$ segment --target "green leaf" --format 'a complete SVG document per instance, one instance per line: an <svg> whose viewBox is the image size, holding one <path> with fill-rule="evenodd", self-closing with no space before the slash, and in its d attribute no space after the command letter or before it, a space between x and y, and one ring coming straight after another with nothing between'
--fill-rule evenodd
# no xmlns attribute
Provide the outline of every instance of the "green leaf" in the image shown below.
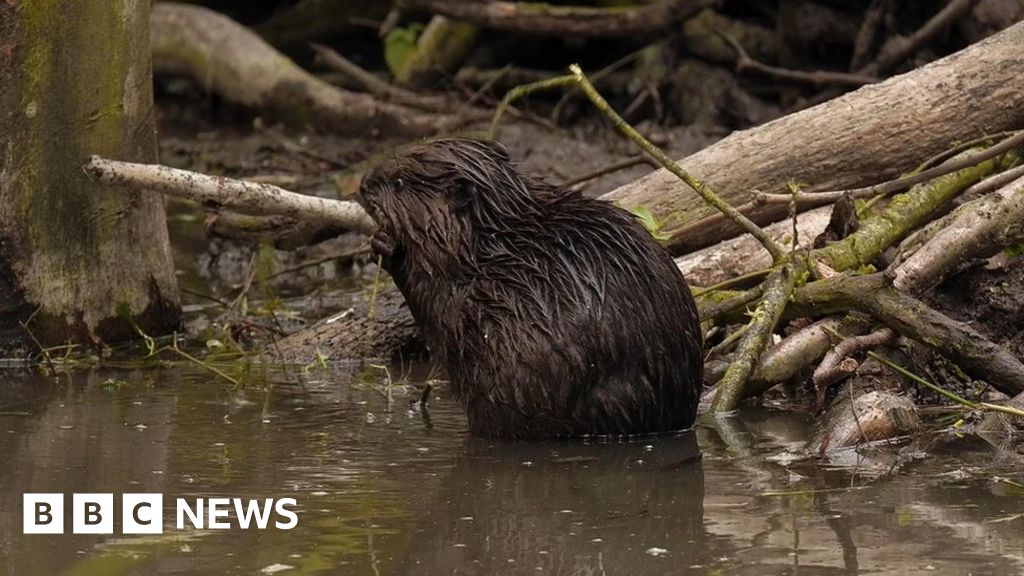
<svg viewBox="0 0 1024 576"><path fill-rule="evenodd" d="M1024 255L1024 243L1021 244L1007 247L1004 251L1007 256L1013 258L1018 257Z"/></svg>
<svg viewBox="0 0 1024 576"><path fill-rule="evenodd" d="M665 222L656 218L650 210L644 206L636 206L631 211L654 238L659 241L665 241L669 239L669 235L663 233L661 230Z"/></svg>
<svg viewBox="0 0 1024 576"><path fill-rule="evenodd" d="M417 40L424 27L422 23L413 23L407 27L394 29L384 38L385 52L385 59L388 66L393 75L398 76L406 66L410 57L415 49Z"/></svg>

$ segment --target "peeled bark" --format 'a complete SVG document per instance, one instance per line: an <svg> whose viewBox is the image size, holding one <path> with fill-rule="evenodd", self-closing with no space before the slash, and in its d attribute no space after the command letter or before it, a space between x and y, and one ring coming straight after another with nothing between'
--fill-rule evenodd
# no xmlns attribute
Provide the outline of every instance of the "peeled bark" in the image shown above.
<svg viewBox="0 0 1024 576"><path fill-rule="evenodd" d="M707 287L733 278L771 267L771 257L759 242L751 236L743 235L676 258L677 264L691 286ZM800 214L797 220L797 230L799 247L805 249L810 247L813 241L826 227L830 218L832 207L827 206ZM767 233L777 241L785 245L791 245L793 225L791 221L781 221L765 228Z"/></svg>
<svg viewBox="0 0 1024 576"><path fill-rule="evenodd" d="M148 162L156 160L148 26L149 2L118 0L67 3L54 0L0 3L0 330L0 350L23 349L31 337L43 345L107 342L135 336L132 322L152 335L169 332L180 324L180 308L161 198L155 194L89 181L79 168L91 154Z"/></svg>
<svg viewBox="0 0 1024 576"><path fill-rule="evenodd" d="M736 206L752 199L755 188L764 192L785 192L789 183L806 183L817 189L842 189L882 182L907 171L918 163L960 141L1024 125L1024 40L1024 23L1020 23L984 41L918 69L747 131L739 132L679 162L682 167L709 183L723 198ZM608 193L605 198L628 207L645 206L658 218L668 221L663 229L666 233L713 213L696 194L663 169ZM703 231L699 238L671 237L670 247L677 254L715 243L738 233L733 225L728 224ZM784 218L788 207L774 204L755 211L751 218L761 223Z"/></svg>

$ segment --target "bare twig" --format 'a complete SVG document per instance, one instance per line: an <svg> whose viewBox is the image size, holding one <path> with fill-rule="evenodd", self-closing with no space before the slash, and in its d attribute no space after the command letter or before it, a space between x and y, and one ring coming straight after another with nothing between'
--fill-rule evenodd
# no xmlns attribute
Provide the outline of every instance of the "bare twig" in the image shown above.
<svg viewBox="0 0 1024 576"><path fill-rule="evenodd" d="M885 22L885 18L889 10L891 4L890 0L873 0L864 13L864 17L856 38L849 68L852 72L859 69L869 62L880 41Z"/></svg>
<svg viewBox="0 0 1024 576"><path fill-rule="evenodd" d="M574 186L615 172L633 167L642 164L653 165L653 161L644 155L614 163L589 173L578 176L562 183L561 186L566 187Z"/></svg>
<svg viewBox="0 0 1024 576"><path fill-rule="evenodd" d="M953 23L971 10L978 0L951 0L948 4L913 34L910 38L900 40L890 43L883 47L878 56L871 62L860 69L858 73L873 75L886 72L894 66L905 60L930 43L933 39L944 31Z"/></svg>
<svg viewBox="0 0 1024 576"><path fill-rule="evenodd" d="M858 87L877 82L881 79L872 75L853 73L836 72L823 70L807 71L788 69L764 64L750 57L740 43L726 33L717 32L737 52L736 69L738 73L749 70L780 79L812 84L816 86L827 84Z"/></svg>
<svg viewBox="0 0 1024 576"><path fill-rule="evenodd" d="M976 199L977 198L999 189L1016 180L1024 176L1024 165L1020 165L1000 173L987 178L969 187L958 199L960 201Z"/></svg>
<svg viewBox="0 0 1024 576"><path fill-rule="evenodd" d="M18 321L19 326L24 330L39 350L52 376L57 374L48 349L44 347L28 326L42 308L41 305L32 313L26 321Z"/></svg>
<svg viewBox="0 0 1024 576"><path fill-rule="evenodd" d="M825 356L815 370L812 378L820 399L827 387L849 376L850 372L842 366L844 361L850 357L866 349L880 346L890 342L897 336L891 328L882 328L869 334L845 337L830 351Z"/></svg>
<svg viewBox="0 0 1024 576"><path fill-rule="evenodd" d="M329 47L316 43L310 43L310 47L314 50L317 60L329 67L342 73L358 83L368 92L396 103L405 105L433 112L449 112L453 103L442 97L424 96L392 85L360 67Z"/></svg>

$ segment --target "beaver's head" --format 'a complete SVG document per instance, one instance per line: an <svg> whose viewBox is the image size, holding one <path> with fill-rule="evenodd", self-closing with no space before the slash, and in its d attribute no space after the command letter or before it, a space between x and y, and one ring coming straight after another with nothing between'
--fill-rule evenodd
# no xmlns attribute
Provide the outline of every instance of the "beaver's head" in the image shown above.
<svg viewBox="0 0 1024 576"><path fill-rule="evenodd" d="M361 201L380 228L374 240L374 249L385 258L385 266L392 275L398 277L424 273L435 279L452 280L473 271L475 240L479 234L499 234L513 230L523 218L539 218L541 211L528 182L512 165L505 147L496 142L462 138L438 139L418 146L385 161L365 177L360 188Z"/></svg>

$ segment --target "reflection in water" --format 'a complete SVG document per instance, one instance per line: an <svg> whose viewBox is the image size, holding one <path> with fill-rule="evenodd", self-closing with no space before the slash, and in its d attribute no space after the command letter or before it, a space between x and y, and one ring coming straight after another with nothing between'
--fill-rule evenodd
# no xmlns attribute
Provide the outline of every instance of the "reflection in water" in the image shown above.
<svg viewBox="0 0 1024 576"><path fill-rule="evenodd" d="M271 374L239 391L194 370L82 373L61 381L0 373L0 574L148 575L153 574L817 574L1020 574L1024 568L1024 492L1020 455L995 452L982 442L951 438L927 446L928 457L892 472L884 468L888 453L869 454L871 464L834 467L802 455L808 424L787 414L749 410L730 420L703 420L696 434L627 443L509 443L467 438L463 413L439 390L430 405L430 425L398 388L391 408L378 388L359 383L343 370L302 379ZM159 492L165 494L165 518L173 524L175 497L296 498L300 525L293 530L167 530L163 535L143 536L115 535L22 535L21 494L23 492Z"/></svg>
<svg viewBox="0 0 1024 576"><path fill-rule="evenodd" d="M420 522L400 574L653 574L702 562L707 552L703 536L703 475L695 436L692 432L676 437L625 443L532 443L490 442L472 438L447 479L432 512Z"/></svg>

